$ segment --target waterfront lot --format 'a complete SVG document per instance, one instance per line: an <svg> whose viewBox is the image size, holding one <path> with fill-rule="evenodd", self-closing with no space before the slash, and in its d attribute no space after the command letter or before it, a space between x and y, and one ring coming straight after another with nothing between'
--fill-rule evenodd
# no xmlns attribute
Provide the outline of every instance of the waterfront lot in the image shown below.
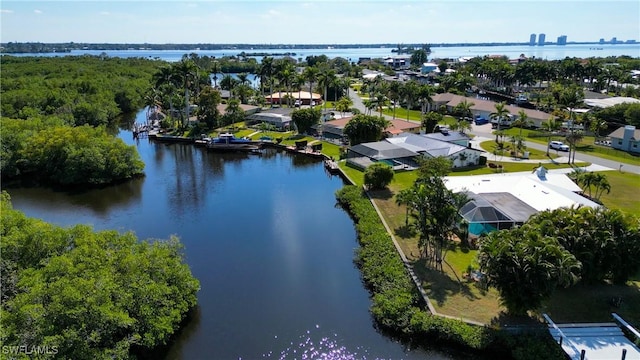
<svg viewBox="0 0 640 360"><path fill-rule="evenodd" d="M406 225L406 212L404 207L396 204L395 194L411 185L417 176L414 172L397 173L387 190L372 192L372 196L405 255L411 261L432 304L439 313L495 325L520 323L524 319L515 319L504 315L498 292L493 288L485 289L478 283L465 277L470 267L477 269L476 250L463 249L457 245L451 247L445 256L444 273L426 267L423 261L419 259L419 249L416 235ZM558 291L538 313L531 314L534 321L541 321L541 314L547 312L557 321L593 322L610 321L610 313L616 312L635 325L640 324L640 274L621 287L608 284L580 285ZM612 186L611 194L602 195L602 200L609 208L617 208L637 214L640 210L640 199L637 194L640 175L609 170L606 174ZM363 173L350 167L341 162L341 167L350 178L360 186L363 182ZM530 171L532 164L522 163L503 163L507 171ZM490 173L495 171L486 167L474 170L451 173L451 176ZM614 307L610 300L615 297L620 297L623 301L619 307ZM569 167L565 164L544 164L549 168L558 168Z"/></svg>

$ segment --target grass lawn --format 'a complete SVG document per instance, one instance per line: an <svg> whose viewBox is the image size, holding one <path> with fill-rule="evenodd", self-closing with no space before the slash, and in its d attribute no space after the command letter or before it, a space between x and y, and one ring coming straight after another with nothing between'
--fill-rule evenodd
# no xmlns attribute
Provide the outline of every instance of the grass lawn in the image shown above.
<svg viewBox="0 0 640 360"><path fill-rule="evenodd" d="M471 319L479 322L489 323L501 313L504 309L500 306L497 291L493 289L485 291L472 282L468 282L463 276L469 265L475 265L476 250L463 250L458 246L454 246L445 256L444 273L428 268L420 256L417 237L414 231L406 227L406 207L396 205L394 195L404 188L401 184L406 182L409 178L398 181L394 181L387 190L372 192L372 197L395 236L403 252L412 263L416 273L422 281L422 285L437 311L443 314ZM399 174L410 174L409 172Z"/></svg>
<svg viewBox="0 0 640 360"><path fill-rule="evenodd" d="M400 119L405 120L407 119L407 110L403 108L399 107L396 107L395 113L396 119ZM408 111L409 115L409 120L420 121L421 121L421 112L416 110L410 110ZM384 109L383 110L383 114L390 115L388 116L393 116L393 108L386 108Z"/></svg>
<svg viewBox="0 0 640 360"><path fill-rule="evenodd" d="M538 150L532 148L524 150L529 152L529 159L536 160L543 160L554 159L558 157L558 155L552 154L551 152L549 156L546 155L546 151ZM495 148L496 144L494 140L488 140L480 143L480 147L487 152L492 155ZM509 150L502 150L497 152L498 156L502 155L506 156L510 156ZM511 145L510 143L506 143L507 146Z"/></svg>
<svg viewBox="0 0 640 360"><path fill-rule="evenodd" d="M329 142L323 141L322 142L322 153L336 160L340 159L340 151L341 147L338 145Z"/></svg>
<svg viewBox="0 0 640 360"><path fill-rule="evenodd" d="M565 289L558 290L539 312L546 313L556 322L612 322L611 313L616 313L637 328L640 324L640 275L633 281L628 281L626 285L611 285L607 284L589 285L580 285ZM622 302L619 308L612 306L611 299L615 297L622 297Z"/></svg>
<svg viewBox="0 0 640 360"><path fill-rule="evenodd" d="M614 149L606 146L596 145L594 144L595 138L592 136L584 136L581 142L577 144L577 152L600 157L609 160L635 165L640 165L640 156L634 156L626 152ZM528 141L539 143L545 145L547 144L547 137L529 137L533 134L538 134L539 131L523 129L522 134L526 139ZM519 128L512 128L504 130L507 137L519 134L520 130ZM560 135L556 136L552 136L550 140L556 140L565 141L565 137Z"/></svg>
<svg viewBox="0 0 640 360"><path fill-rule="evenodd" d="M611 186L611 192L608 194L605 192L600 199L607 208L617 208L632 214L640 214L640 174L636 174L617 171L607 171L603 173L607 178Z"/></svg>

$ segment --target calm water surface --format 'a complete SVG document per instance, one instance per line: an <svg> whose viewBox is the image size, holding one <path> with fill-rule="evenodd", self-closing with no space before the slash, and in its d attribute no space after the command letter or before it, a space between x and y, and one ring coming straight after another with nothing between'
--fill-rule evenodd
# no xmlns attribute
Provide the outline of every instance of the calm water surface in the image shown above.
<svg viewBox="0 0 640 360"><path fill-rule="evenodd" d="M556 60L571 57L585 58L594 57L623 56L640 57L640 43L636 44L568 44L564 46L551 45L541 46L518 45L510 46L466 46L444 47L432 47L430 58L450 58L469 57L489 55L505 55L510 58L517 58L522 54L528 57L534 57L549 60ZM186 54L195 53L201 56L219 57L228 56L236 56L242 52L250 53L254 50L202 50L194 49L192 50L112 50L107 51L93 50L74 50L69 53L19 54L9 54L17 56L37 56L98 55L103 53L113 57L130 57L157 58L167 61L178 61ZM307 56L314 56L325 55L330 58L341 57L356 63L360 57L382 58L397 55L391 52L392 48L320 48L316 49L258 49L254 52L275 54L294 53L293 58L305 60ZM262 56L256 56L257 61L261 61Z"/></svg>
<svg viewBox="0 0 640 360"><path fill-rule="evenodd" d="M186 260L201 283L198 312L168 352L167 359L278 359L282 358L369 359L452 359L448 354L421 350L410 350L376 331L369 313L370 300L352 260L357 245L352 221L344 211L335 206L334 192L344 185L339 178L328 176L320 162L273 151L262 156L210 153L190 145L164 145L143 139L136 143L146 166L146 177L113 187L72 194L37 188L9 189L14 206L28 215L65 226L79 223L92 225L97 229L133 230L141 238L166 238L172 234L177 234L185 245ZM129 143L134 143L128 131L119 135Z"/></svg>

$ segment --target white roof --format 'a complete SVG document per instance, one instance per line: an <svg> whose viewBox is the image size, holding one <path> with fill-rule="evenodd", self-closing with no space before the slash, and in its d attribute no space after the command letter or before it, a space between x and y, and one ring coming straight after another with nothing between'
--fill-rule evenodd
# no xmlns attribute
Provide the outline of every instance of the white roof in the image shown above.
<svg viewBox="0 0 640 360"><path fill-rule="evenodd" d="M383 74L381 73L370 73L362 76L365 79L374 79L379 76L383 76Z"/></svg>
<svg viewBox="0 0 640 360"><path fill-rule="evenodd" d="M469 176L454 176L446 177L446 185L448 189L458 192L467 190L477 194L487 193L506 192L511 194L538 211L552 210L562 207L568 207L580 205L592 207L599 207L600 205L576 193L583 190L564 174L548 172L541 177L536 173L529 174L525 173L509 173Z"/></svg>
<svg viewBox="0 0 640 360"><path fill-rule="evenodd" d="M605 108L624 103L640 103L640 100L634 98L628 97L609 97L611 98L595 99L584 99L585 104L592 107L596 107Z"/></svg>

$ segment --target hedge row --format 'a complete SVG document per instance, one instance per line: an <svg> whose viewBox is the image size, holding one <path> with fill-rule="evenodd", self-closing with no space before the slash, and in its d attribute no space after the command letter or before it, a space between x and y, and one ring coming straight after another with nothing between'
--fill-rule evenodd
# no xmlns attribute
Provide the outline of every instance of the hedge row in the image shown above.
<svg viewBox="0 0 640 360"><path fill-rule="evenodd" d="M337 200L350 214L355 224L360 246L356 253L356 262L360 269L365 283L373 294L371 312L378 325L383 329L417 343L444 343L455 346L467 351L485 352L518 359L530 359L539 358L543 353L545 359L563 359L563 355L558 346L554 344L549 335L545 332L539 336L531 334L515 336L486 327L480 327L467 324L461 321L432 315L422 308L419 294L406 271L403 263L390 238L368 198L359 187L349 185L344 187L336 193Z"/></svg>

